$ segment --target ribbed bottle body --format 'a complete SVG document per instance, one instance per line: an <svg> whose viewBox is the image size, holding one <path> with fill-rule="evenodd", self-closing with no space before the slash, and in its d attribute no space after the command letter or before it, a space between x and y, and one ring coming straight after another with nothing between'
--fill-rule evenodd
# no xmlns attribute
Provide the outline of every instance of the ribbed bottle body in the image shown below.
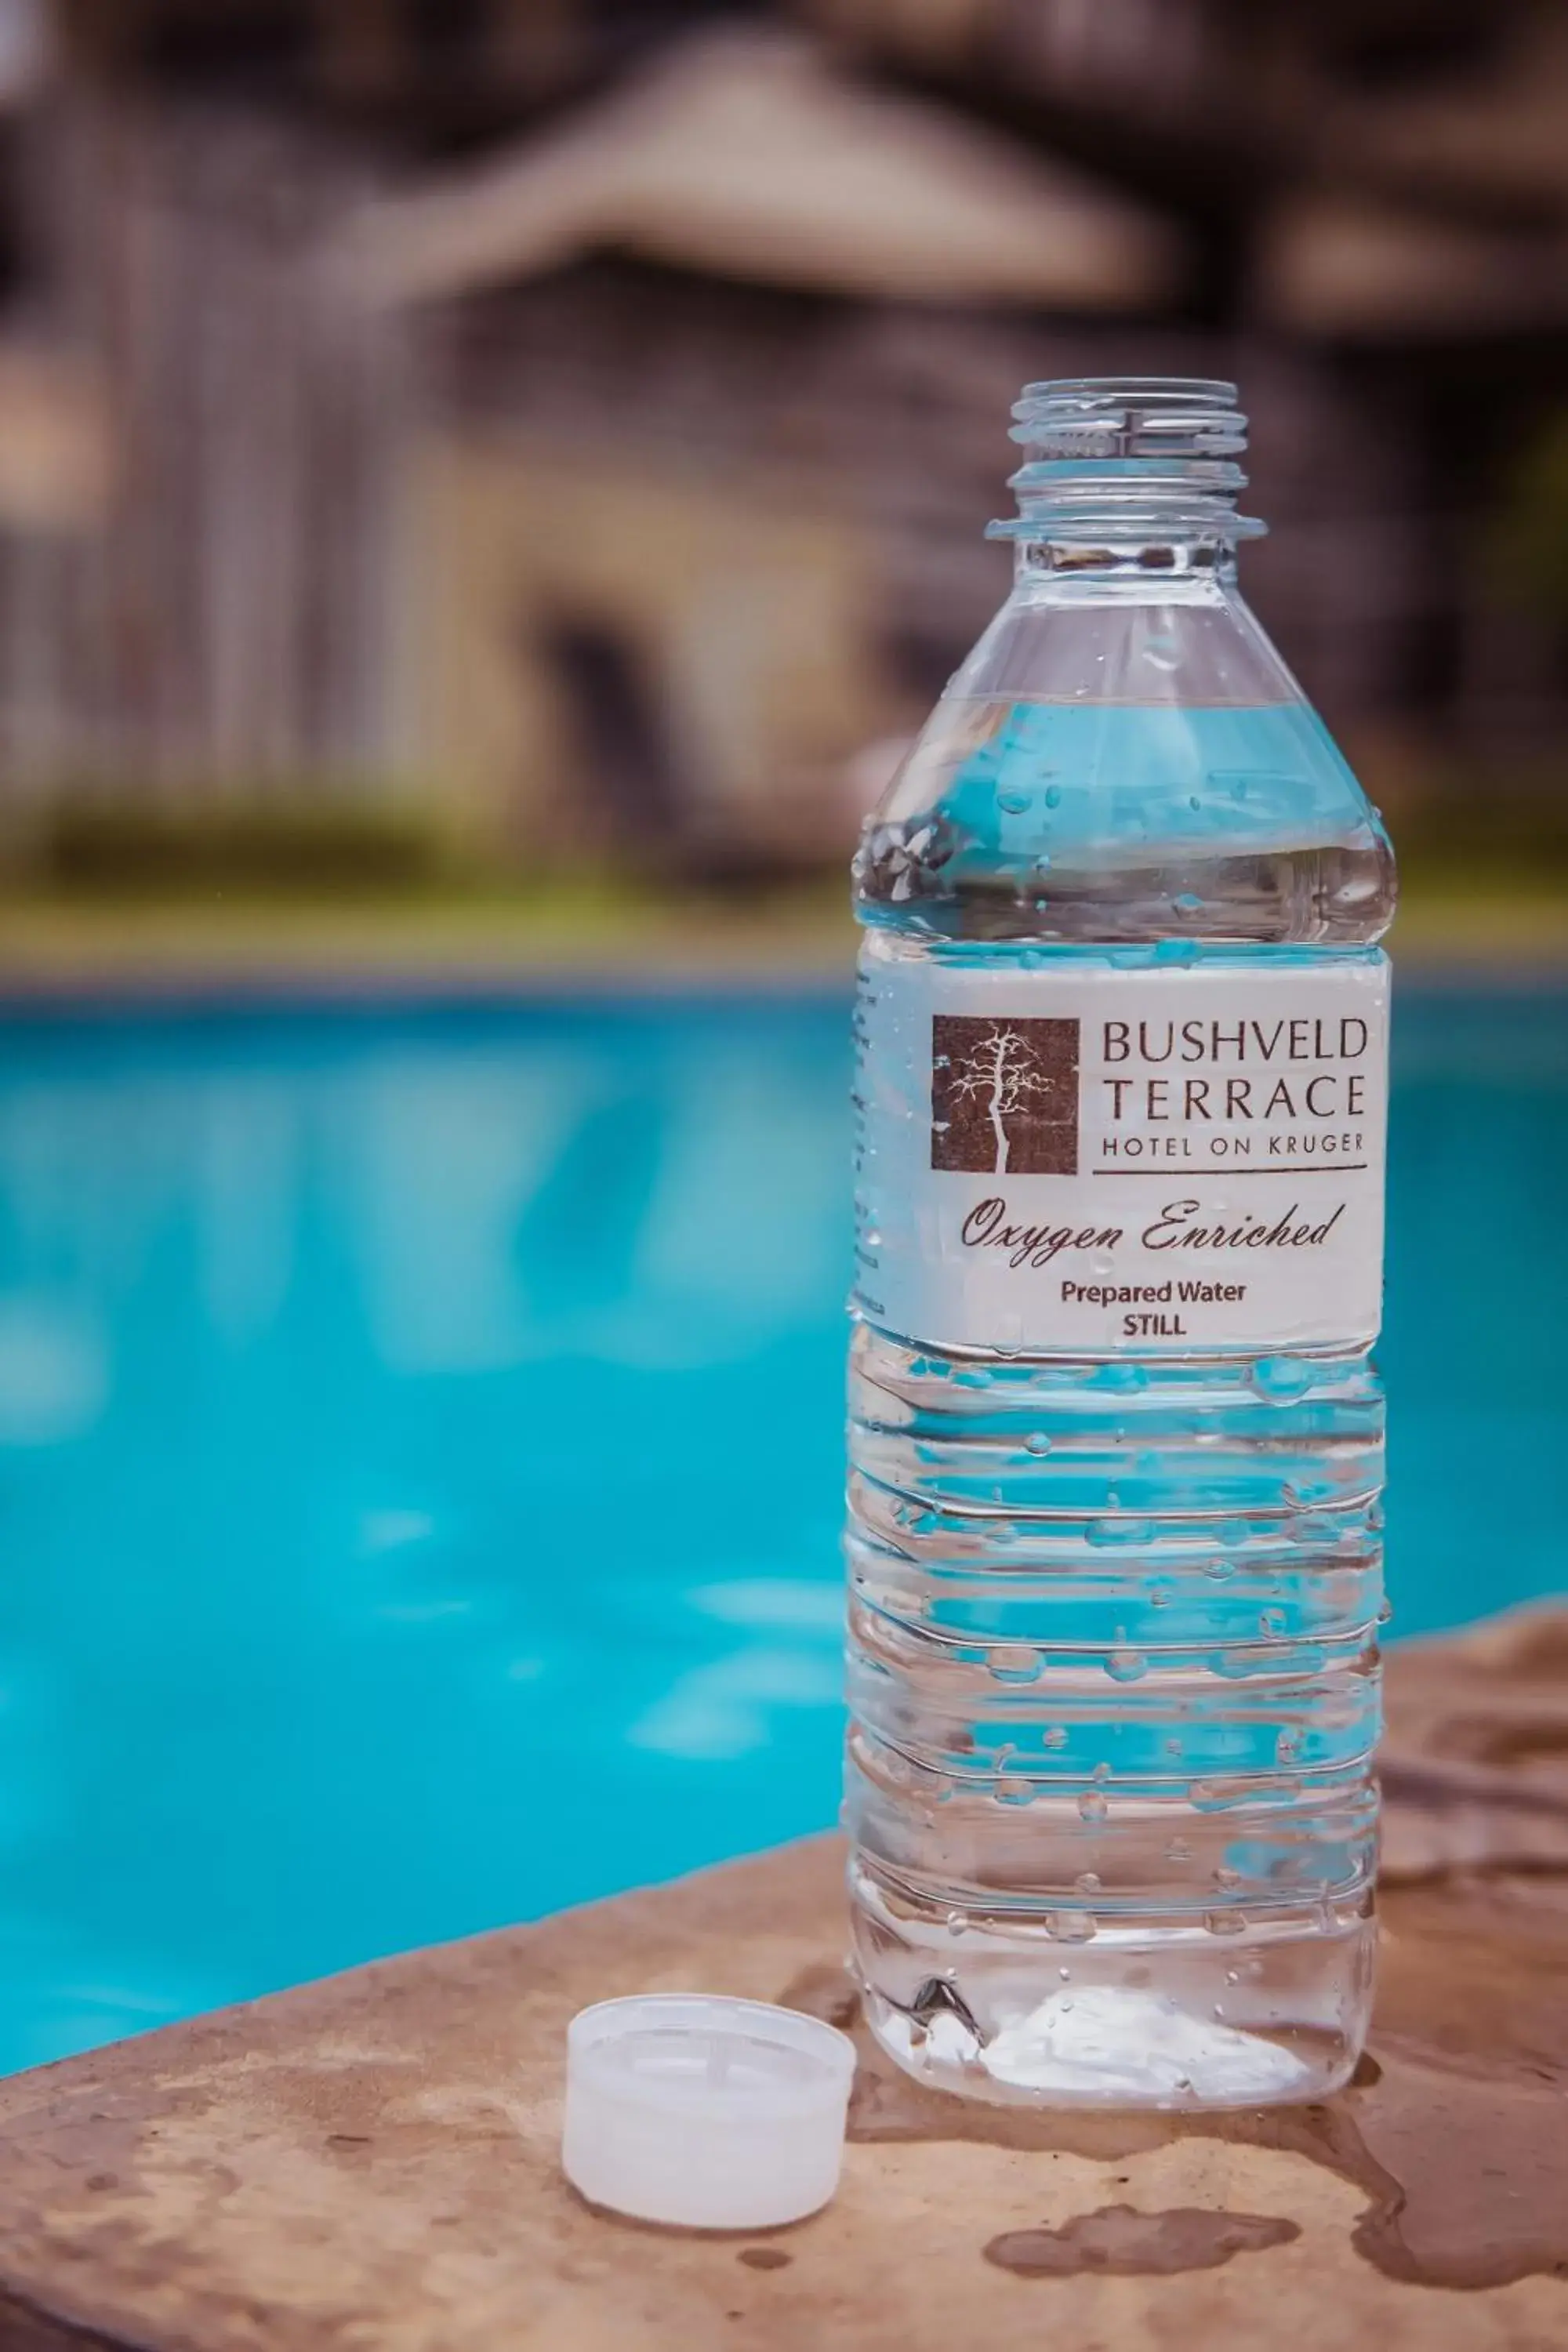
<svg viewBox="0 0 1568 2352"><path fill-rule="evenodd" d="M1192 1346L1192 1332L1084 1350L1041 1352L1023 1333L985 1349L881 1328L863 1307L850 1354L848 1816L856 1949L876 2030L910 2072L971 2095L1195 2105L1318 2095L1353 2066L1368 2016L1375 1832L1384 1403L1365 1337L1262 1350ZM879 1199L875 1157L862 1163L862 1234L869 1258L884 1255L892 1204ZM1199 1310L1183 1306L1182 1286L1238 1288L1201 1274L1170 1276L1171 1295L1139 1319L1191 1326ZM1026 1279L1060 1283L1081 1253L1007 1269ZM1210 962L1215 974L1245 982L1267 948ZM1108 1265L1078 1286L1166 1292L1165 1280L1117 1285ZM864 957L872 983L889 950L874 932ZM1079 983L1093 991L1098 958L1072 951ZM1291 1205L1325 1180L1303 1173Z"/></svg>

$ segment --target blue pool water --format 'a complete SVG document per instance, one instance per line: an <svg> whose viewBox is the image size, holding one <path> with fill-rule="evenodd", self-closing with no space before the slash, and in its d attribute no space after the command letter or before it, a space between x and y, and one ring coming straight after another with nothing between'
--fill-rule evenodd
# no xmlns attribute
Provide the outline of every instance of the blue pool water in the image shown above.
<svg viewBox="0 0 1568 2352"><path fill-rule="evenodd" d="M0 2068L13 2068L409 1945L525 1917L831 1822L837 1805L842 1309L849 1266L847 1005L833 998L10 1019L0 1030ZM1396 1029L1388 1335L1382 1353L1395 1401L1389 1572L1399 1632L1433 1629L1568 1583L1568 1394L1560 1378L1568 1270L1557 1227L1568 1163L1568 997L1404 992Z"/></svg>

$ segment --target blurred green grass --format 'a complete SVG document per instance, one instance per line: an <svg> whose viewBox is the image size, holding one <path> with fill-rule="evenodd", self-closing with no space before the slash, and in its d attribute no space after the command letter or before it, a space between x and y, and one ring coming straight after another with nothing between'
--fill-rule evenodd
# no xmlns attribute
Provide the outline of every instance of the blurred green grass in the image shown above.
<svg viewBox="0 0 1568 2352"><path fill-rule="evenodd" d="M584 875L535 888L435 886L416 894L221 891L170 896L28 892L0 898L0 985L78 987L136 982L312 982L524 977L748 972L826 976L847 969L854 950L845 887L816 884L736 900Z"/></svg>
<svg viewBox="0 0 1568 2352"><path fill-rule="evenodd" d="M79 799L57 809L46 832L11 858L9 886L0 886L0 983L16 991L243 984L294 988L604 976L626 982L688 975L828 978L847 972L855 943L842 866L783 879L766 872L680 872L668 858L634 872L605 864L542 869L528 880L495 852L484 856L442 831L424 807L381 799L325 800L300 793L221 805ZM1415 802L1395 817L1405 886L1394 947L1420 965L1568 965L1568 792L1553 788L1563 780L1514 770L1496 782L1426 763Z"/></svg>
<svg viewBox="0 0 1568 2352"><path fill-rule="evenodd" d="M0 898L0 984L21 990L217 984L359 984L606 976L626 980L737 975L826 980L848 971L856 938L843 878L837 876L737 897L585 874L531 887L434 882L420 889L213 889L120 893L28 889ZM1568 893L1556 872L1458 872L1418 861L1410 872L1392 943L1396 953L1421 966L1568 967Z"/></svg>

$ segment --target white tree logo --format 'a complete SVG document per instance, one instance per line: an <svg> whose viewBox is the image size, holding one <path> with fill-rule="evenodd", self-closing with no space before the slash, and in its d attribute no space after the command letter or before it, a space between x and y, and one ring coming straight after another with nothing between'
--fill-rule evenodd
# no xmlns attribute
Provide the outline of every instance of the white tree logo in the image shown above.
<svg viewBox="0 0 1568 2352"><path fill-rule="evenodd" d="M1076 1021L938 1016L933 1025L933 1164L1005 1175L1013 1167L1035 1172L1073 1172L1077 1159L1078 1024Z"/></svg>
<svg viewBox="0 0 1568 2352"><path fill-rule="evenodd" d="M952 1078L951 1092L960 1097L984 1100L995 1142L994 1173L1007 1172L1011 1145L1005 1121L1026 1108L1032 1101L1051 1097L1051 1082L1037 1070L1029 1043L1018 1028L999 1024Z"/></svg>

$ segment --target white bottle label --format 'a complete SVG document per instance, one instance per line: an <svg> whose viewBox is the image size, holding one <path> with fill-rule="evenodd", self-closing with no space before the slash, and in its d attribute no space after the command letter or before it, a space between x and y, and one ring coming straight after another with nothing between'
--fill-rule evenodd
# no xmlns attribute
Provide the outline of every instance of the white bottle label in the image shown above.
<svg viewBox="0 0 1568 2352"><path fill-rule="evenodd" d="M1389 968L1384 957L1315 969L1306 962L1155 969L962 969L929 958L887 959L865 957L858 1006L858 1307L881 1328L939 1347L1044 1353L1260 1351L1367 1343L1381 1317Z"/></svg>

